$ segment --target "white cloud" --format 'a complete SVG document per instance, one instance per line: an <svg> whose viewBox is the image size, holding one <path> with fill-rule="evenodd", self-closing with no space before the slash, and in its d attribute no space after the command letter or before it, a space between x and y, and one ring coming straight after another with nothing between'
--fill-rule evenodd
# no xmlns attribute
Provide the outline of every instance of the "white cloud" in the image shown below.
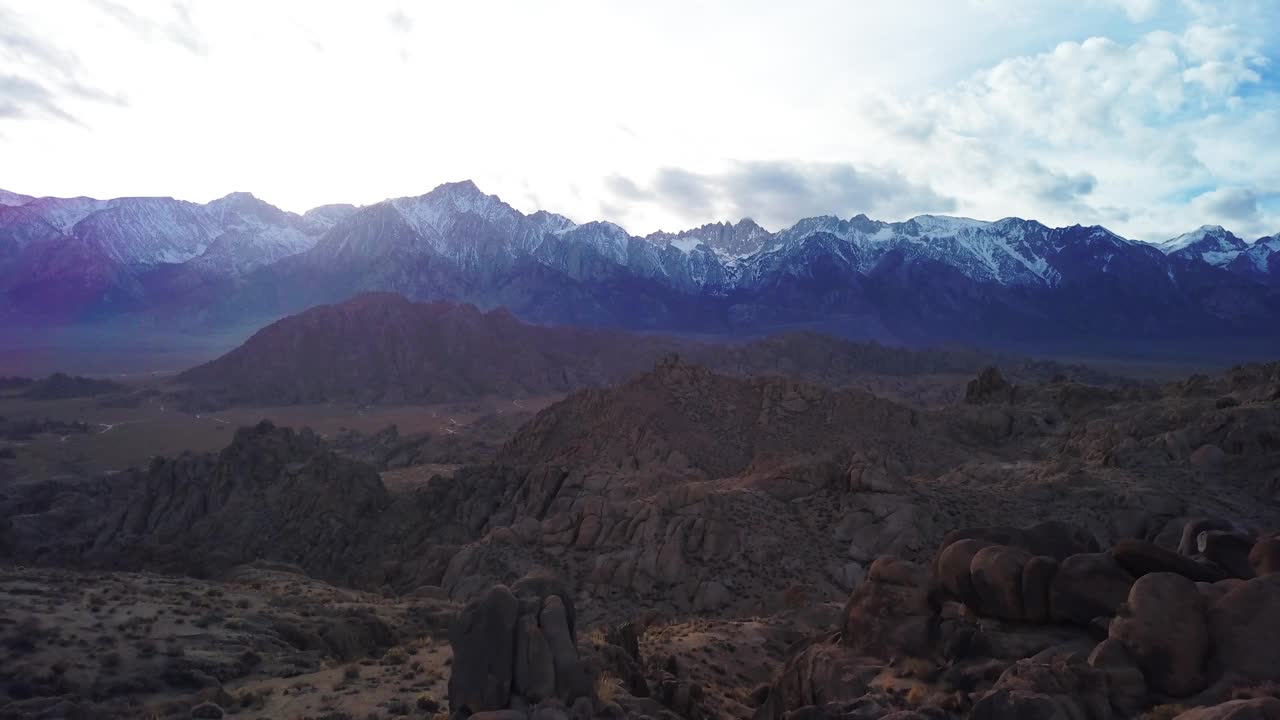
<svg viewBox="0 0 1280 720"><path fill-rule="evenodd" d="M1157 240L1206 222L1201 216L1212 209L1216 217L1227 218L1228 198L1236 200L1231 218L1241 232L1259 232L1276 220L1258 207L1251 213L1239 212L1243 189L1273 182L1277 173L1247 159L1251 152L1275 153L1266 137L1275 127L1277 96L1266 92L1246 98L1240 94L1259 82L1268 63L1259 36L1236 25L1208 26L1193 23L1180 31L1153 30L1125 43L1102 37L1060 43L1049 52L1006 59L945 90L926 94L913 103L896 97L877 104L873 117L886 137L882 153L912 159L908 177L931 181L940 192L957 197L961 208L977 216L1024 215L1056 223L1100 222L1131 236ZM1187 197L1221 185L1230 189L1194 204ZM930 117L927 133L918 132L920 114Z"/></svg>

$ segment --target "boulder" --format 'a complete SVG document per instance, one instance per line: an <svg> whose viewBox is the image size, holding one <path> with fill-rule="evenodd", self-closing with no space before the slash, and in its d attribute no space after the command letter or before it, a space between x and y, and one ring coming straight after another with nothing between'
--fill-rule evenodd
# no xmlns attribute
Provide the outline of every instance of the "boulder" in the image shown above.
<svg viewBox="0 0 1280 720"><path fill-rule="evenodd" d="M1195 582L1213 583L1226 578L1226 572L1220 568L1200 562L1147 541L1127 539L1117 542L1111 551L1117 562L1135 577L1139 577L1152 573L1170 572L1179 574Z"/></svg>
<svg viewBox="0 0 1280 720"><path fill-rule="evenodd" d="M1252 571L1257 577L1261 577L1273 574L1280 573L1280 538L1274 537L1263 537L1254 544L1249 553L1248 560Z"/></svg>
<svg viewBox="0 0 1280 720"><path fill-rule="evenodd" d="M972 606L976 606L979 600L974 594L971 579L970 566L974 556L982 549L994 544L986 539L968 538L956 541L943 547L933 564L935 577L939 585L952 597Z"/></svg>
<svg viewBox="0 0 1280 720"><path fill-rule="evenodd" d="M515 636L520 606L519 601L505 585L496 585L479 599L468 604L459 615L449 632L449 641L453 651L453 661L448 690L450 708L476 713L481 711L506 709L510 700L515 650Z"/></svg>
<svg viewBox="0 0 1280 720"><path fill-rule="evenodd" d="M1248 534L1231 531L1207 531L1200 534L1197 539L1197 545L1203 557L1221 567L1232 577L1247 579L1254 577L1254 572L1249 561L1249 555L1256 539Z"/></svg>
<svg viewBox="0 0 1280 720"><path fill-rule="evenodd" d="M538 625L537 618L532 615L522 615L518 622L515 651L515 668L512 692L532 702L537 702L547 698L555 697L556 685L555 668L551 650L544 635Z"/></svg>
<svg viewBox="0 0 1280 720"><path fill-rule="evenodd" d="M1047 521L1024 529L996 526L963 528L951 531L945 535L939 550L944 550L953 543L966 539L984 540L990 543L1025 549L1034 555L1042 555L1061 560L1071 555L1085 553L1097 553L1101 548L1096 538L1085 529L1059 521Z"/></svg>
<svg viewBox="0 0 1280 720"><path fill-rule="evenodd" d="M1117 606L1126 600L1134 581L1133 576L1118 564L1110 553L1084 553L1071 556L1062 561L1050 585L1050 614L1053 619L1087 626L1096 617L1113 615Z"/></svg>
<svg viewBox="0 0 1280 720"><path fill-rule="evenodd" d="M210 702L206 702L195 706L191 710L190 715L193 720L219 720L224 717L225 711L218 705Z"/></svg>
<svg viewBox="0 0 1280 720"><path fill-rule="evenodd" d="M1025 548L1035 555L1042 555L1061 560L1076 554L1100 552L1101 546L1096 537L1083 528L1060 521L1046 521L1025 529L1028 544Z"/></svg>
<svg viewBox="0 0 1280 720"><path fill-rule="evenodd" d="M1202 690L1206 684L1204 668L1209 648L1209 634L1205 614L1205 599L1194 582L1180 574L1165 572L1145 574L1134 583L1126 601L1110 624L1109 638L1119 641L1143 672L1148 685L1159 692L1176 697L1186 697Z"/></svg>
<svg viewBox="0 0 1280 720"><path fill-rule="evenodd" d="M1108 690L1112 705L1127 716L1135 714L1137 710L1147 705L1148 694L1146 677L1125 648L1122 642L1117 639L1108 638L1097 644L1089 656L1087 661L1090 666L1106 675Z"/></svg>
<svg viewBox="0 0 1280 720"><path fill-rule="evenodd" d="M1221 448L1212 444L1205 444L1196 449L1190 456L1189 460L1192 465L1204 471L1215 471L1221 469L1222 465L1225 460L1226 456Z"/></svg>
<svg viewBox="0 0 1280 720"><path fill-rule="evenodd" d="M1179 555L1195 555L1199 553L1198 540L1200 534L1207 531L1230 531L1235 529L1231 523L1223 520L1207 518L1197 518L1187 522L1184 526L1178 548Z"/></svg>
<svg viewBox="0 0 1280 720"><path fill-rule="evenodd" d="M709 580L699 583L693 601L695 612L705 612L717 610L729 604L732 599L732 593L721 583L714 580Z"/></svg>
<svg viewBox="0 0 1280 720"><path fill-rule="evenodd" d="M984 614L1008 620L1020 620L1025 616L1022 598L1022 568L1032 557L1026 550L996 545L981 549L973 556L970 566L970 574L973 592L978 602L977 610Z"/></svg>
<svg viewBox="0 0 1280 720"><path fill-rule="evenodd" d="M873 563L866 578L851 595L843 611L841 644L865 654L885 659L899 655L926 656L932 652L939 618L930 607L928 574L925 568L917 564L889 556L882 556Z"/></svg>
<svg viewBox="0 0 1280 720"><path fill-rule="evenodd" d="M537 704L568 705L578 698L594 696L589 667L579 656L574 628L573 606L564 585L557 578L532 574L509 588L502 585L494 586L463 609L450 629L449 640L453 650L453 663L448 689L450 707L456 712L471 713L516 710Z"/></svg>
<svg viewBox="0 0 1280 720"><path fill-rule="evenodd" d="M1280 611L1280 573L1238 582L1212 605L1209 612L1209 623L1215 658L1224 670L1258 680L1280 680Z"/></svg>
<svg viewBox="0 0 1280 720"><path fill-rule="evenodd" d="M570 702L593 692L587 665L579 658L576 645L576 639L569 621L565 603L559 595L552 595L545 598L539 616L539 625L547 640L555 666L556 688L558 698Z"/></svg>
<svg viewBox="0 0 1280 720"><path fill-rule="evenodd" d="M1022 570L1022 595L1024 615L1025 620L1038 623L1047 622L1050 617L1050 586L1059 566L1057 561L1047 556L1034 556L1027 561Z"/></svg>
<svg viewBox="0 0 1280 720"><path fill-rule="evenodd" d="M968 716L972 720L1110 720L1112 713L1107 687L1107 676L1084 663L1062 662L1040 663L1030 660L1020 660L1005 671L989 692L979 699Z"/></svg>
<svg viewBox="0 0 1280 720"><path fill-rule="evenodd" d="M1234 700L1212 706L1196 708L1177 715L1173 720L1280 720L1280 700L1270 697L1261 698Z"/></svg>

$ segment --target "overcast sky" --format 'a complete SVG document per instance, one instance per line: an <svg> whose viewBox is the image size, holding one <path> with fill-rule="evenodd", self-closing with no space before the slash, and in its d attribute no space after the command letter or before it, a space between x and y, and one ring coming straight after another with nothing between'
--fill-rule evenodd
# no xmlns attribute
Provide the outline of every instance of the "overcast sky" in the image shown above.
<svg viewBox="0 0 1280 720"><path fill-rule="evenodd" d="M1251 238L1280 231L1280 6L1274 0L1052 0L732 1L424 2L0 0L0 188L35 195L167 195L203 202L242 189L294 212L328 202L368 203L427 191L442 182L468 178L524 211L548 209L580 221L608 218L637 233L749 216L774 229L808 215L865 213L889 221L929 212L993 219L1016 214L1054 224L1099 223L1132 238L1162 239L1210 222Z"/></svg>

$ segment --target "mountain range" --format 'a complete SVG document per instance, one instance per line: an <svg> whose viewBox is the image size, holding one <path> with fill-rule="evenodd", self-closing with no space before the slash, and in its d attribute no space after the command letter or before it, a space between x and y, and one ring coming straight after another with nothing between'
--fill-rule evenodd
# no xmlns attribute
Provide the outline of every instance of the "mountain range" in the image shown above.
<svg viewBox="0 0 1280 720"><path fill-rule="evenodd" d="M787 328L812 328L852 337L914 342L969 342L1090 348L1247 339L1280 344L1274 320L1280 307L1280 234L1246 241L1218 226L1207 226L1159 244L1128 240L1100 226L1049 227L1033 220L1007 218L992 222L928 214L893 224L867 218L812 217L773 233L748 219L638 237L609 222L578 223L547 211L525 214L467 181L442 185L422 196L392 199L362 207L332 204L294 215L243 192L202 205L166 198L36 198L0 191L0 325L37 327L144 321L150 327L197 329L248 321L265 321L368 291L392 291L413 299L471 303L484 310L505 307L526 322L743 336Z"/></svg>

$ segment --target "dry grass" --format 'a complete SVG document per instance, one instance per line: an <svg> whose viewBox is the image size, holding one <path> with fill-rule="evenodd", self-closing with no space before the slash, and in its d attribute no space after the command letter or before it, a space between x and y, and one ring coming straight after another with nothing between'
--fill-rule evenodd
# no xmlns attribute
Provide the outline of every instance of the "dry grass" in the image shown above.
<svg viewBox="0 0 1280 720"><path fill-rule="evenodd" d="M623 691L621 680L604 670L597 678L595 685L595 692L600 701L605 704L613 702Z"/></svg>
<svg viewBox="0 0 1280 720"><path fill-rule="evenodd" d="M608 644L606 638L605 631L603 626L598 626L593 628L587 633L586 638L591 644L597 647L603 646Z"/></svg>
<svg viewBox="0 0 1280 720"><path fill-rule="evenodd" d="M1186 706L1179 704L1162 704L1153 707L1145 713L1139 716L1139 720L1171 720L1187 710Z"/></svg>

